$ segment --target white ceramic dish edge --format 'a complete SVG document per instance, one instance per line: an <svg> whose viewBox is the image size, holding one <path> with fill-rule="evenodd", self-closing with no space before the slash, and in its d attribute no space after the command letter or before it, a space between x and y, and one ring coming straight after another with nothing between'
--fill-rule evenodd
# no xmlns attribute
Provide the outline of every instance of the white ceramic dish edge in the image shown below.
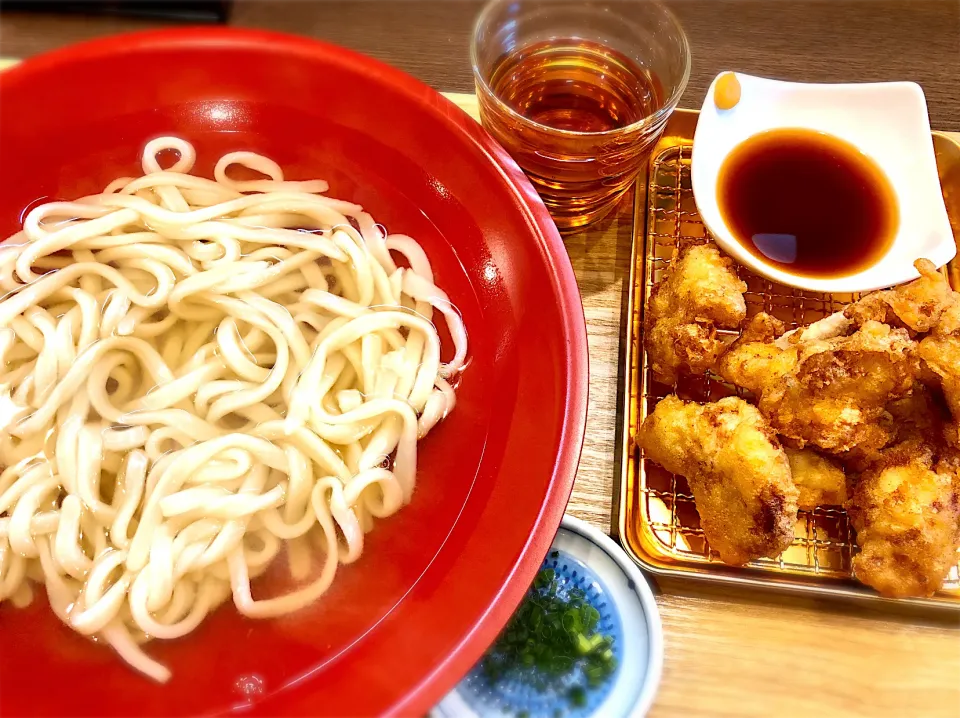
<svg viewBox="0 0 960 718"><path fill-rule="evenodd" d="M650 581L618 544L602 532L578 519L565 514L551 548L568 553L574 562L586 565L605 586L608 600L612 600L622 621L623 639L632 641L632 648L626 648L617 677L607 696L586 714L592 718L644 718L652 705L661 681L664 658L664 638L659 614ZM477 700L461 682L430 713L431 718L512 718L516 712L493 703ZM644 667L639 686L628 682L638 677L640 664Z"/></svg>
<svg viewBox="0 0 960 718"><path fill-rule="evenodd" d="M924 94L919 85L909 82L846 84L820 84L785 82L736 73L742 89L741 101L731 110L718 110L712 96L719 74L710 85L699 117L693 145L691 181L698 209L707 228L722 249L753 271L779 283L808 290L834 293L863 292L898 284L918 277L912 261L923 256L941 267L956 255L956 245L942 196ZM848 142L875 161L890 180L899 204L901 224L887 254L871 267L855 275L838 278L800 277L759 260L738 243L722 218L717 200L717 181L722 163L733 148L756 133L779 128L802 128L830 134Z"/></svg>
<svg viewBox="0 0 960 718"><path fill-rule="evenodd" d="M649 579L640 570L619 545L604 533L583 521L565 513L561 524L562 528L581 535L601 548L618 566L633 584L633 588L640 601L648 633L649 644L648 663L643 685L631 712L631 718L641 718L647 714L657 694L661 680L664 660L664 638L659 612Z"/></svg>

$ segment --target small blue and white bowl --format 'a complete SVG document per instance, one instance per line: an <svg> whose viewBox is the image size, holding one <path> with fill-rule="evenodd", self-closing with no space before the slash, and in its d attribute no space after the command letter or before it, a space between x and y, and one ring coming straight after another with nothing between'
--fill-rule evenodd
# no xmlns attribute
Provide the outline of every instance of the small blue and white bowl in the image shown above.
<svg viewBox="0 0 960 718"><path fill-rule="evenodd" d="M579 520L566 515L542 568L553 568L563 593L579 587L587 601L601 614L597 631L614 638L612 648L617 664L614 674L599 687L587 689L585 704L579 707L570 705L566 686L556 691L538 692L519 676L502 678L494 686L488 682L479 664L431 711L432 718L516 718L519 714L535 718L552 718L559 715L568 718L639 718L647 713L657 691L663 664L663 637L659 614L650 585L638 568L608 536ZM569 680L571 685L578 681L574 673Z"/></svg>

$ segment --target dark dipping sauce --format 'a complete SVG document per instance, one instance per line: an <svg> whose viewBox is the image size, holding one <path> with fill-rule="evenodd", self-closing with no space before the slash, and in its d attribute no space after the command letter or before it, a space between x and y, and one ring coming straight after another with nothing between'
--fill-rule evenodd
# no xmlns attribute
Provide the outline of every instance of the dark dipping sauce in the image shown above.
<svg viewBox="0 0 960 718"><path fill-rule="evenodd" d="M877 164L854 146L835 137L810 130L786 129L759 133L734 148L721 167L718 182L718 205L724 220L738 242L759 259L792 274L815 278L832 278L853 275L874 265L889 249L899 226L899 210L891 183Z"/></svg>

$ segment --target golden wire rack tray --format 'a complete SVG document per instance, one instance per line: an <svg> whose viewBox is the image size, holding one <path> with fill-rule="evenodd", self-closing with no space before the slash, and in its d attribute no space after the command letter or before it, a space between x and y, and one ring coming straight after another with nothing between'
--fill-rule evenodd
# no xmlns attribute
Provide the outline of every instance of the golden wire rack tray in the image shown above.
<svg viewBox="0 0 960 718"><path fill-rule="evenodd" d="M793 544L777 559L759 559L739 568L723 564L704 538L692 495L685 479L672 475L643 458L635 442L636 432L648 413L669 391L651 381L642 340L643 310L652 288L681 247L710 239L697 211L690 183L690 159L697 112L677 111L652 155L645 190L638 191L628 314L623 451L619 501L619 535L626 550L643 567L656 574L693 577L724 582L846 598L960 610L960 555L941 592L929 599L886 599L854 580L851 561L857 550L854 533L843 509L819 506L815 511L801 511ZM777 285L738 266L738 272L749 288L745 296L749 317L762 310L772 314L793 327L808 324L843 308L855 295L826 295ZM960 143L944 133L933 133L939 168L955 237L960 237ZM674 389L683 398L710 402L739 391L713 374L681 381ZM947 271L954 287L960 289L960 266L950 266Z"/></svg>

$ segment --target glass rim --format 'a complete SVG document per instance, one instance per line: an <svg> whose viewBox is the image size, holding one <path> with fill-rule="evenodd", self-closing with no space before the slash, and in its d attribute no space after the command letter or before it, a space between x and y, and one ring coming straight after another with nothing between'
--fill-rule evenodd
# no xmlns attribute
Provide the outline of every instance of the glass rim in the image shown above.
<svg viewBox="0 0 960 718"><path fill-rule="evenodd" d="M490 0L481 10L473 25L470 43L470 59L475 82L480 85L499 107L511 117L537 130L568 137L601 137L622 134L659 120L675 110L688 83L692 66L690 46L685 32L673 12L658 0L641 0L649 5L657 6L678 34L684 59L684 67L682 75L670 96L658 110L623 127L600 131L581 131L561 129L549 126L526 117L515 110L502 100L492 89L481 73L478 64L478 45L477 38L481 27L495 8L518 0Z"/></svg>

